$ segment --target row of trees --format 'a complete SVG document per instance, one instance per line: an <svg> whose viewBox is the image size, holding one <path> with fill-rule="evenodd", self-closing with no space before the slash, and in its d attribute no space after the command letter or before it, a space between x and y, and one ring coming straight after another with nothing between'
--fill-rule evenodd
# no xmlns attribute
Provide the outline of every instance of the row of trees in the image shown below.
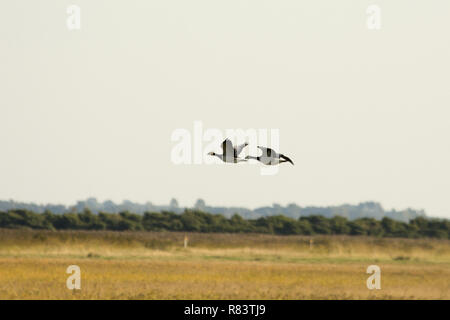
<svg viewBox="0 0 450 320"><path fill-rule="evenodd" d="M319 215L331 218L337 215L345 217L350 220L366 217L374 218L378 220L387 217L400 221L407 222L418 217L426 217L424 210L417 210L409 208L401 211L391 210L385 210L380 203L374 202L363 202L355 205L349 204L334 206L319 207L315 206L301 207L294 203L284 206L275 203L271 206L260 207L252 210L244 207L220 207L208 205L203 199L198 199L192 209L198 210L215 214L221 214L228 218L232 217L234 214L238 214L246 219L253 219L281 214L285 216L297 219L304 216ZM95 198L89 198L85 200L78 201L72 206L53 204L40 205L33 203L27 203L12 201L0 201L0 211L4 211L22 209L40 213L48 210L54 213L58 213L81 212L86 208L95 213L103 212L116 213L127 211L140 214L147 212L156 212L169 211L177 213L182 213L185 208L181 207L176 199L172 199L168 205L158 205L148 202L143 204L125 200L121 203L115 203L109 199L101 203Z"/></svg>
<svg viewBox="0 0 450 320"><path fill-rule="evenodd" d="M79 213L73 213L55 214L49 211L42 213L36 213L28 210L16 209L0 213L0 228L24 228L58 230L108 230L123 231L127 230L164 231L213 232L240 233L265 233L285 235L302 235L325 234L352 235L366 235L382 237L406 237L411 238L430 237L450 239L450 221L445 219L428 219L421 216L406 223L394 220L386 217L380 220L369 218L362 218L350 221L343 217L339 216L328 218L318 215L312 215L295 219L280 215L248 220L236 214L229 218L216 214L212 214L197 210L186 210L181 214L166 211L160 212L147 212L142 215L128 212L114 213L106 213L102 212L95 214L87 209Z"/></svg>

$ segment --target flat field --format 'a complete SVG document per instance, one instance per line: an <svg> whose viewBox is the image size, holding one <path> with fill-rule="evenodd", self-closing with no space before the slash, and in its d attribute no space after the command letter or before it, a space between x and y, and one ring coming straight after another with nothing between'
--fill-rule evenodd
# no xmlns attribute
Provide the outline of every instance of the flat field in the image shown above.
<svg viewBox="0 0 450 320"><path fill-rule="evenodd" d="M281 236L250 234L214 234L188 233L188 248L183 247L185 233L163 232L50 231L22 230L0 230L0 299L450 299L450 241L431 239L400 239L340 236ZM369 265L378 265L381 269L381 290L369 290L365 284L369 275L365 271ZM69 290L65 284L69 275L65 272L69 265L78 265L81 271L81 290Z"/></svg>

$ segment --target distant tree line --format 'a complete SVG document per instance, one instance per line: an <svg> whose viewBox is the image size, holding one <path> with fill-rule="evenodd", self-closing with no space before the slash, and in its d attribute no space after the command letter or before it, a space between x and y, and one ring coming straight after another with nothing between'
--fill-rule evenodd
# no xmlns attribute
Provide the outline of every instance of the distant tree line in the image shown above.
<svg viewBox="0 0 450 320"><path fill-rule="evenodd" d="M97 214L86 209L78 213L73 213L56 214L49 211L38 213L21 209L5 211L0 211L0 228L23 228L57 230L105 230L124 231L128 230L145 231L175 231L198 232L245 233L260 233L284 235L365 235L381 237L404 237L413 238L428 237L450 239L450 220L444 219L430 219L422 217L415 218L407 223L398 221L385 217L380 220L372 218L364 218L349 220L344 217L338 216L330 218L318 215L312 215L295 219L281 215L262 217L255 219L246 219L236 214L228 218L222 215L208 213L198 210L185 209L181 214L169 211L157 212L146 212L142 214L131 213L127 211L116 213L109 213L101 212Z"/></svg>
<svg viewBox="0 0 450 320"><path fill-rule="evenodd" d="M222 207L207 205L203 199L198 199L192 208L188 208L221 215L230 218L235 214L239 214L245 219L257 219L261 217L265 217L277 215L282 215L296 219L302 217L320 215L329 218L336 216L341 216L351 220L362 218L373 218L380 220L385 217L400 221L407 222L418 217L426 217L424 210L407 209L399 211L395 210L385 210L378 202L363 202L355 205L347 204L335 206L320 207L316 206L302 207L294 203L283 206L275 203L271 206L260 207L252 210L244 207ZM182 213L186 208L180 207L176 199L172 199L168 205L156 205L150 202L142 204L126 200L119 204L109 200L100 202L95 198L89 198L82 201L77 201L74 205L69 206L54 204L47 204L43 205L32 203L17 202L12 200L6 201L0 201L0 211L5 211L18 209L22 209L40 213L47 211L60 214L74 212L81 212L86 208L95 213L105 212L114 213L118 213L127 211L142 214L146 212L156 212L169 211L177 213Z"/></svg>

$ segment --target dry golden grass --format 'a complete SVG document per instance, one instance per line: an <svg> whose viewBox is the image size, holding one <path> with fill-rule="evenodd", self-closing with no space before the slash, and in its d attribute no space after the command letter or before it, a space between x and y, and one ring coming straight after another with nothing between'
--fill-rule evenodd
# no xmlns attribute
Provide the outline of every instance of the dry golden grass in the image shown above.
<svg viewBox="0 0 450 320"><path fill-rule="evenodd" d="M291 236L208 234L189 234L189 249L182 248L184 233L110 232L57 232L22 230L0 230L0 299L450 299L450 244L448 240L412 239L381 239L362 237L313 237L313 248L309 244L310 237ZM70 291L66 287L66 267L74 264L80 266L82 275L81 290ZM366 286L366 267L372 264L381 266L381 290L368 290Z"/></svg>

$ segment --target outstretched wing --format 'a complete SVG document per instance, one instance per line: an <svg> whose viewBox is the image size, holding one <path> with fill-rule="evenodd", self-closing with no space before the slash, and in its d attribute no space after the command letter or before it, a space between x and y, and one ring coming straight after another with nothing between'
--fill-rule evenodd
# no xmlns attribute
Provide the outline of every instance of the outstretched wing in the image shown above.
<svg viewBox="0 0 450 320"><path fill-rule="evenodd" d="M258 146L258 148L262 150L263 154L262 155L263 157L274 158L278 157L278 156L277 152L272 149L264 147Z"/></svg>
<svg viewBox="0 0 450 320"><path fill-rule="evenodd" d="M284 159L288 162L289 162L293 165L294 165L293 161L291 159L286 156L282 154L280 154L280 158Z"/></svg>
<svg viewBox="0 0 450 320"><path fill-rule="evenodd" d="M240 145L235 148L235 156L237 157L248 144L247 142L245 143Z"/></svg>
<svg viewBox="0 0 450 320"><path fill-rule="evenodd" d="M235 156L235 151L233 147L232 143L229 139L225 139L222 143L223 157L226 158L230 157L234 158Z"/></svg>

